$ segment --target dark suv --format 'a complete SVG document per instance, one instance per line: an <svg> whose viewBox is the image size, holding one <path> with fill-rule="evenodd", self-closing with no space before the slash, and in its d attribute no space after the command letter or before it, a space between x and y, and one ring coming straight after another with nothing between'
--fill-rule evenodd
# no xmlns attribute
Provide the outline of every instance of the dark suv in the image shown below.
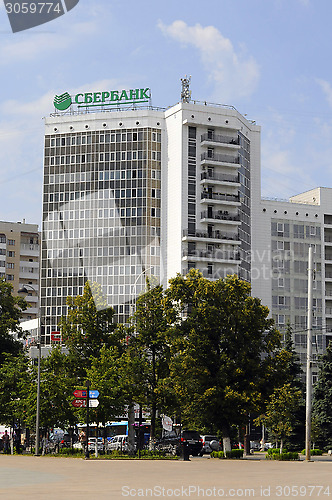
<svg viewBox="0 0 332 500"><path fill-rule="evenodd" d="M156 442L156 450L163 451L169 453L173 455L181 455L182 447L186 447L189 454L194 456L198 456L202 449L203 444L200 435L197 431L189 430L183 430L180 437L175 431L166 431L161 439Z"/></svg>

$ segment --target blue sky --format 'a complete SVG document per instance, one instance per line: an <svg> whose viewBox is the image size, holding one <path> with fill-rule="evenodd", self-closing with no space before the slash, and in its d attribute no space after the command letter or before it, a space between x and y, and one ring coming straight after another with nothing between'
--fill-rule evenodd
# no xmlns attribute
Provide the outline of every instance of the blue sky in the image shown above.
<svg viewBox="0 0 332 500"><path fill-rule="evenodd" d="M316 186L332 187L332 32L331 28L332 0L204 0L188 0L160 2L149 0L80 0L79 4L64 16L37 28L13 34L2 3L0 7L0 60L1 82L0 109L0 154L1 176L0 220L17 221L25 218L27 222L40 224L41 214L43 139L43 118L53 111L52 100L56 93L144 87L152 88L152 105L166 107L180 101L180 78L187 74L192 76L192 99L232 105L262 126L262 196L285 198Z"/></svg>

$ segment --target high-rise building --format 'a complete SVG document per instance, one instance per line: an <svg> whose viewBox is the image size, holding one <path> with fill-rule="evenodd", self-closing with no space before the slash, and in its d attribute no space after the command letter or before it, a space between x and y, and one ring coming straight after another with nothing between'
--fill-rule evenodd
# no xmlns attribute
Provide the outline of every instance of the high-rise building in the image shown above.
<svg viewBox="0 0 332 500"><path fill-rule="evenodd" d="M117 321L126 321L138 294L144 289L147 276L153 276L166 286L168 279L193 267L201 270L205 276L214 279L234 273L249 281L251 270L250 256L252 233L251 225L253 200L259 196L260 172L260 127L240 114L235 108L188 101L184 95L182 102L165 110L143 105L150 89L127 90L58 96L55 102L58 110L46 119L44 172L41 294L42 316L45 326L45 343L50 342L52 332L57 331L59 318L66 313L66 296L81 294L86 281L95 282L101 286L107 304L115 308Z"/></svg>
<svg viewBox="0 0 332 500"><path fill-rule="evenodd" d="M252 251L252 294L261 298L263 303L268 306L279 330L283 333L289 324L292 330L294 343L304 368L306 363L307 348L308 288L308 250L310 245L314 249L313 314L313 363L325 349L332 338L332 190L328 188L317 188L282 201L263 199L255 206L253 221L254 237ZM314 363L313 371L313 380L317 375L317 367Z"/></svg>
<svg viewBox="0 0 332 500"><path fill-rule="evenodd" d="M18 290L24 286L26 286L28 293L25 298L30 307L22 314L22 321L34 319L38 317L39 297L39 257L40 251L38 225L34 224L27 224L24 219L23 222L8 222L0 221L0 278L4 279L13 285L13 294L17 295Z"/></svg>

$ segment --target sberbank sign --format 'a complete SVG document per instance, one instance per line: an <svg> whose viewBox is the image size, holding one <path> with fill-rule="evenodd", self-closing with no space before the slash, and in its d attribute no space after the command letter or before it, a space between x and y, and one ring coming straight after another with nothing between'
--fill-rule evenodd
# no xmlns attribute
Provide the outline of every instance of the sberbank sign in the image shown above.
<svg viewBox="0 0 332 500"><path fill-rule="evenodd" d="M105 106L125 104L143 103L148 102L151 96L150 88L139 88L141 89L118 90L105 91L95 92L79 93L72 97L68 92L54 96L54 104L55 108L61 111L65 111L73 104L78 105L78 108L84 108L96 106Z"/></svg>

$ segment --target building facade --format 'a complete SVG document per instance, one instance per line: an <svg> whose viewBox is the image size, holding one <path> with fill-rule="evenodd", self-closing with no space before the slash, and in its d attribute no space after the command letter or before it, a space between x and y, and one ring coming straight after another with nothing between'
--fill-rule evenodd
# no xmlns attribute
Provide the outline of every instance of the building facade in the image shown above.
<svg viewBox="0 0 332 500"><path fill-rule="evenodd" d="M249 281L251 270L250 258L252 231L251 224L253 199L259 195L260 171L260 128L240 114L235 108L204 103L182 102L166 110L138 106L95 109L93 113L78 111L53 114L45 120L42 265L41 274L41 314L45 327L45 344L50 343L52 332L57 332L60 316L66 314L66 296L82 294L85 282L98 283L105 299L100 307L111 306L115 309L117 321L124 322L132 312L136 297L145 288L147 277L166 285L169 278L193 268L200 269L207 278L215 279L234 273Z"/></svg>
<svg viewBox="0 0 332 500"><path fill-rule="evenodd" d="M288 324L291 326L295 348L299 354L302 365L306 364L308 303L307 299L308 285L308 250L310 246L314 248L313 317L313 362L325 350L332 337L332 188L317 188L292 197L287 201L276 201L262 199L255 209L253 224L256 237L253 241L252 256L252 294L261 298L269 308L272 316L281 332L285 332ZM317 375L317 366L314 365L313 374L314 380Z"/></svg>
<svg viewBox="0 0 332 500"><path fill-rule="evenodd" d="M13 292L16 296L19 289L26 286L28 293L25 298L30 307L22 313L22 321L34 319L38 317L39 301L39 277L40 237L37 224L26 224L24 219L23 222L6 222L0 221L0 278L4 279L13 285Z"/></svg>

